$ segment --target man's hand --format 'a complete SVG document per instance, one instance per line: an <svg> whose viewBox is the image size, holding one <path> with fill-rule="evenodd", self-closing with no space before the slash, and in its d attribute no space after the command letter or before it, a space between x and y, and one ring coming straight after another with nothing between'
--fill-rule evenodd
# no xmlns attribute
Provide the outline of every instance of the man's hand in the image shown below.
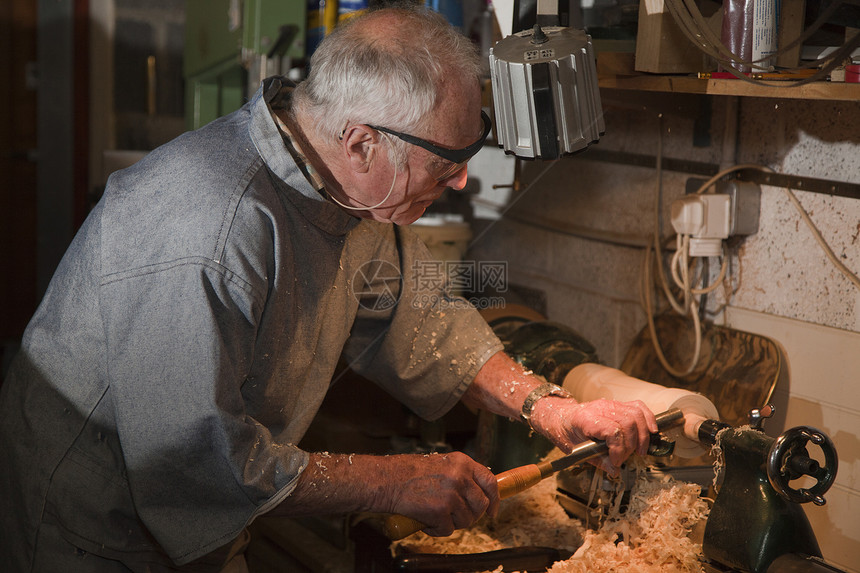
<svg viewBox="0 0 860 573"><path fill-rule="evenodd" d="M496 477L487 467L477 463L465 454L454 452L442 454L390 456L384 459L391 463L394 479L387 489L388 505L387 512L411 517L428 526L422 531L433 536L448 536L456 529L468 527L486 513L494 517L498 512L499 496Z"/></svg>
<svg viewBox="0 0 860 573"><path fill-rule="evenodd" d="M532 425L539 430L564 452L569 452L577 444L588 439L605 441L609 449L608 456L597 460L597 465L612 475L617 475L621 464L633 453L646 455L650 440L650 434L659 431L654 415L643 402L638 400L627 402L601 400L579 403L572 399L549 396L538 401L535 405L532 418Z"/></svg>
<svg viewBox="0 0 860 573"><path fill-rule="evenodd" d="M533 427L553 441L562 451L569 452L573 446L587 439L606 441L610 451L607 456L593 462L613 475L617 474L621 464L634 452L646 453L650 442L650 433L658 431L655 416L642 401L625 402L602 400L580 403L573 399L550 395L539 399L534 405L530 421ZM541 384L543 380L526 371L509 357L500 351L486 362L463 397L463 401L474 407L487 409L497 414L511 418L519 418L524 401L530 392Z"/></svg>
<svg viewBox="0 0 860 573"><path fill-rule="evenodd" d="M486 513L494 517L498 510L499 496L496 478L490 470L460 452L444 454L409 454L384 456L311 453L309 466L301 473L296 489L273 511L272 515L293 516L331 514L342 514L362 511L405 515L427 525L424 531L432 536L448 536L456 529L470 526Z"/></svg>

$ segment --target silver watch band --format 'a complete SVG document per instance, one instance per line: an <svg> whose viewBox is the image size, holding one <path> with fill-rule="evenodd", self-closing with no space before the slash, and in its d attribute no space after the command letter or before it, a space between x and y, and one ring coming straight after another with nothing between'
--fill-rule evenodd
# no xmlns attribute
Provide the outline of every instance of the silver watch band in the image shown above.
<svg viewBox="0 0 860 573"><path fill-rule="evenodd" d="M534 407L537 401L544 397L552 395L568 398L572 396L562 388L557 385L550 383L543 383L528 394L523 404L521 412L521 419L533 429L531 423L531 419Z"/></svg>

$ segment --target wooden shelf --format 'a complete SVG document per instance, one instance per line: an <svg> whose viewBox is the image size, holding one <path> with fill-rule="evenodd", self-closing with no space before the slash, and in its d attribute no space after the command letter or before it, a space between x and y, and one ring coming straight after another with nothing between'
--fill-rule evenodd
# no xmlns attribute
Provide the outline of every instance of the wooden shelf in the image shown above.
<svg viewBox="0 0 860 573"><path fill-rule="evenodd" d="M633 53L620 53L604 52L597 55L599 87L603 89L631 90L676 93L729 96L756 97L791 99L843 101L860 101L860 84L833 82L813 82L798 86L790 86L790 81L769 81L759 80L754 83L736 79L700 79L692 75L670 75L646 74L633 71Z"/></svg>
<svg viewBox="0 0 860 573"><path fill-rule="evenodd" d="M641 75L625 77L618 76L599 78L599 87L603 89L615 89L728 96L759 97L793 99L851 101L860 101L860 84L821 82L815 82L797 86L785 86L789 82L775 81L759 81L755 84L741 80L721 79L700 79L693 77L677 76Z"/></svg>

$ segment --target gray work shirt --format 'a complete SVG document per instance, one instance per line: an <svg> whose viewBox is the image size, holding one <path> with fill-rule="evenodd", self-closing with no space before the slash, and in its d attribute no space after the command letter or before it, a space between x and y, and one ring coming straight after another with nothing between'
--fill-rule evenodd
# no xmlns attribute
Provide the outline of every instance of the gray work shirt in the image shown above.
<svg viewBox="0 0 860 573"><path fill-rule="evenodd" d="M455 304L412 275L431 255L410 229L354 218L319 196L286 151L262 90L244 108L155 150L134 166L111 176L105 194L74 239L24 337L22 348L3 387L0 414L0 555L19 560L15 569L27 570L42 521L59 527L65 537L87 551L128 562L190 562L233 540L253 519L288 498L309 458L297 446L326 395L339 357L428 420L442 415L457 402L480 368L502 345L476 311Z"/></svg>

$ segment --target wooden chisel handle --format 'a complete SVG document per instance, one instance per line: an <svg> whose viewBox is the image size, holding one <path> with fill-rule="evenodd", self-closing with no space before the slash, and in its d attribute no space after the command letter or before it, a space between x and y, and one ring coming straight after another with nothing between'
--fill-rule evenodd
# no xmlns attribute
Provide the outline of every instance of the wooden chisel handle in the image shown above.
<svg viewBox="0 0 860 573"><path fill-rule="evenodd" d="M500 498L506 498L519 493L537 484L552 473L552 467L548 463L530 464L508 470L496 475ZM427 526L417 520L401 515L388 515L383 522L383 532L390 540L398 540L423 529Z"/></svg>
<svg viewBox="0 0 860 573"><path fill-rule="evenodd" d="M530 464L510 469L496 475L500 498L503 499L512 496L532 487L553 473L552 468L549 464L544 462L539 464Z"/></svg>
<svg viewBox="0 0 860 573"><path fill-rule="evenodd" d="M519 493L537 484L542 480L560 469L565 468L598 456L609 450L604 441L593 441L589 440L576 445L572 452L553 462L541 462L537 464L530 464L514 468L496 475L500 498L503 499ZM383 520L382 531L390 540L398 540L423 529L427 526L417 520L401 515L389 515ZM684 420L683 413L678 409L671 409L656 415L658 429L663 430L682 424Z"/></svg>
<svg viewBox="0 0 860 573"><path fill-rule="evenodd" d="M397 514L393 514L385 517L382 526L382 531L384 535L393 541L399 540L425 528L427 526L419 521L403 515Z"/></svg>

